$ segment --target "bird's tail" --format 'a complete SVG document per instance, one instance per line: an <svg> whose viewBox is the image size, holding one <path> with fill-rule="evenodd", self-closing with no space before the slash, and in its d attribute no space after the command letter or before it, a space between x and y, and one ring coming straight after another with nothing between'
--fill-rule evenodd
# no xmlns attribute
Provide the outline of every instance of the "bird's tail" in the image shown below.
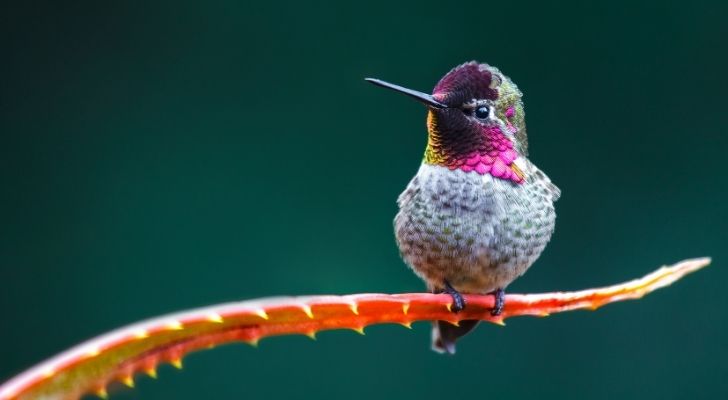
<svg viewBox="0 0 728 400"><path fill-rule="evenodd" d="M455 354L456 348L455 344L458 338L462 337L478 325L478 320L461 320L457 326L445 321L437 321L433 323L432 334L432 350L439 353L444 353Z"/></svg>

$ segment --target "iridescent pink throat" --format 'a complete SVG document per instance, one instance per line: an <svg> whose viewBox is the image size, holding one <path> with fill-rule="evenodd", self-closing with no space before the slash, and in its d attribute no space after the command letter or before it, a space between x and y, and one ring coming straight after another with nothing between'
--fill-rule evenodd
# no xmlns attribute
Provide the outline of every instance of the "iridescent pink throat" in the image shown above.
<svg viewBox="0 0 728 400"><path fill-rule="evenodd" d="M469 172L473 171L481 175L489 174L496 178L512 181L516 183L521 183L524 181L523 176L516 172L518 170L513 163L519 154L513 149L513 144L503 133L498 126L486 128L483 133L486 137L484 148L472 153L463 159L459 160L449 167L452 169L459 169L465 172Z"/></svg>

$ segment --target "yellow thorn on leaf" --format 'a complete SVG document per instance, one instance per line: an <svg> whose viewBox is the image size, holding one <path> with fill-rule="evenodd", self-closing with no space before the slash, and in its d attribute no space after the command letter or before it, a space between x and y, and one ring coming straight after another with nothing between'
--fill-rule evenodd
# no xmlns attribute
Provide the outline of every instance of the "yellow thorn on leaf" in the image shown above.
<svg viewBox="0 0 728 400"><path fill-rule="evenodd" d="M156 379L157 377L157 372L155 368L146 368L144 372L151 378Z"/></svg>
<svg viewBox="0 0 728 400"><path fill-rule="evenodd" d="M504 326L506 325L503 318L497 318L499 319L494 319L490 321L495 324L500 326Z"/></svg>
<svg viewBox="0 0 728 400"><path fill-rule="evenodd" d="M301 307L305 314L311 319L315 318L314 317L312 310L310 306L305 304L302 304Z"/></svg>
<svg viewBox="0 0 728 400"><path fill-rule="evenodd" d="M349 304L350 311L351 310L355 315L359 315L358 306L358 304L354 302L353 302Z"/></svg>
<svg viewBox="0 0 728 400"><path fill-rule="evenodd" d="M54 374L55 376L55 370L52 368L49 367L42 371L43 376L47 378L52 377Z"/></svg>
<svg viewBox="0 0 728 400"><path fill-rule="evenodd" d="M352 330L353 330L361 335L365 335L364 328L365 327L360 327L356 328L352 328Z"/></svg>
<svg viewBox="0 0 728 400"><path fill-rule="evenodd" d="M447 312L452 312L452 303L448 303L447 305L446 303L446 309L449 311Z"/></svg>
<svg viewBox="0 0 728 400"><path fill-rule="evenodd" d="M183 329L183 324L179 321L173 321L167 324L166 323L166 328L170 330L179 330Z"/></svg>
<svg viewBox="0 0 728 400"><path fill-rule="evenodd" d="M244 342L249 345L257 348L259 343L259 338L255 338L253 339L245 340Z"/></svg>
<svg viewBox="0 0 728 400"><path fill-rule="evenodd" d="M412 325L411 324L413 323L409 322L400 322L401 325L408 329L412 329Z"/></svg>
<svg viewBox="0 0 728 400"><path fill-rule="evenodd" d="M452 320L454 321L446 321L448 322L452 325L456 327L459 327L460 325L460 321L456 320Z"/></svg>
<svg viewBox="0 0 728 400"><path fill-rule="evenodd" d="M170 362L174 367L178 369L182 369L183 366L181 358L175 358L171 360L170 361Z"/></svg>
<svg viewBox="0 0 728 400"><path fill-rule="evenodd" d="M148 332L144 329L139 329L134 332L134 337L138 339L143 339L148 337L149 336Z"/></svg>
<svg viewBox="0 0 728 400"><path fill-rule="evenodd" d="M106 388L103 387L98 389L93 393L97 396L102 399L107 399L108 397L108 393L106 389Z"/></svg>
<svg viewBox="0 0 728 400"><path fill-rule="evenodd" d="M130 388L134 388L135 384L135 383L132 376L130 375L122 378L121 381L123 384Z"/></svg>
<svg viewBox="0 0 728 400"><path fill-rule="evenodd" d="M223 320L222 316L216 313L212 313L207 316L207 320L216 323L222 323L223 321Z"/></svg>
<svg viewBox="0 0 728 400"><path fill-rule="evenodd" d="M410 306L410 304L408 303L406 303L402 305L402 310L405 315L408 313Z"/></svg>
<svg viewBox="0 0 728 400"><path fill-rule="evenodd" d="M89 349L86 353L86 357L90 357L89 358L99 355L100 351L98 347L96 347Z"/></svg>
<svg viewBox="0 0 728 400"><path fill-rule="evenodd" d="M262 318L262 319L267 320L270 318L264 309L257 309L255 312L255 314Z"/></svg>
<svg viewBox="0 0 728 400"><path fill-rule="evenodd" d="M310 339L315 340L316 340L316 331L310 331L304 334L310 338Z"/></svg>

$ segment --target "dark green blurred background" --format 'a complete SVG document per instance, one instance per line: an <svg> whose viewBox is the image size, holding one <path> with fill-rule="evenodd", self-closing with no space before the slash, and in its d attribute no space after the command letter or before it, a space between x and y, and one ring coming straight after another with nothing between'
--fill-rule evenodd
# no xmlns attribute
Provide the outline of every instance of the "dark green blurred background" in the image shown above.
<svg viewBox="0 0 728 400"><path fill-rule="evenodd" d="M4 4L0 13L1 144L0 149L0 381L84 339L139 319L190 307L271 295L421 291L424 285L400 262L391 231L396 198L418 167L425 144L424 107L363 82L369 75L427 91L452 67L471 58L497 65L524 91L532 159L562 188L556 235L533 269L509 288L513 293L577 289L639 277L662 264L703 255L714 256L714 266L640 301L614 304L598 311L509 320L507 329L487 324L461 342L456 357L439 356L429 351L429 325L419 323L412 332L393 325L369 328L366 338L348 331L322 333L316 343L300 336L264 340L258 350L239 344L190 356L182 373L163 366L157 383L142 377L136 390L119 392L117 399L268 398L272 399L471 398L649 399L728 398L728 319L725 296L728 181L726 7L698 1L550 5L551 2L430 2L332 4L157 1L154 5L98 2L70 6L61 2Z"/></svg>

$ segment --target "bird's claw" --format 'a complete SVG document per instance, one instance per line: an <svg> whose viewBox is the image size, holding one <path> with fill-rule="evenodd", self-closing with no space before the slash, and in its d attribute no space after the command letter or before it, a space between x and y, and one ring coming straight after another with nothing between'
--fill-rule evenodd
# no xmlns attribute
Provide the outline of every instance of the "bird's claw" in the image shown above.
<svg viewBox="0 0 728 400"><path fill-rule="evenodd" d="M499 288L491 293L494 297L494 306L491 312L491 316L498 316L502 314L505 303L505 294L503 289Z"/></svg>
<svg viewBox="0 0 728 400"><path fill-rule="evenodd" d="M452 297L453 301L451 308L453 312L457 313L461 311L466 307L466 303L464 298L463 298L462 294L452 287L446 279L445 283L445 287L444 292L448 294Z"/></svg>

